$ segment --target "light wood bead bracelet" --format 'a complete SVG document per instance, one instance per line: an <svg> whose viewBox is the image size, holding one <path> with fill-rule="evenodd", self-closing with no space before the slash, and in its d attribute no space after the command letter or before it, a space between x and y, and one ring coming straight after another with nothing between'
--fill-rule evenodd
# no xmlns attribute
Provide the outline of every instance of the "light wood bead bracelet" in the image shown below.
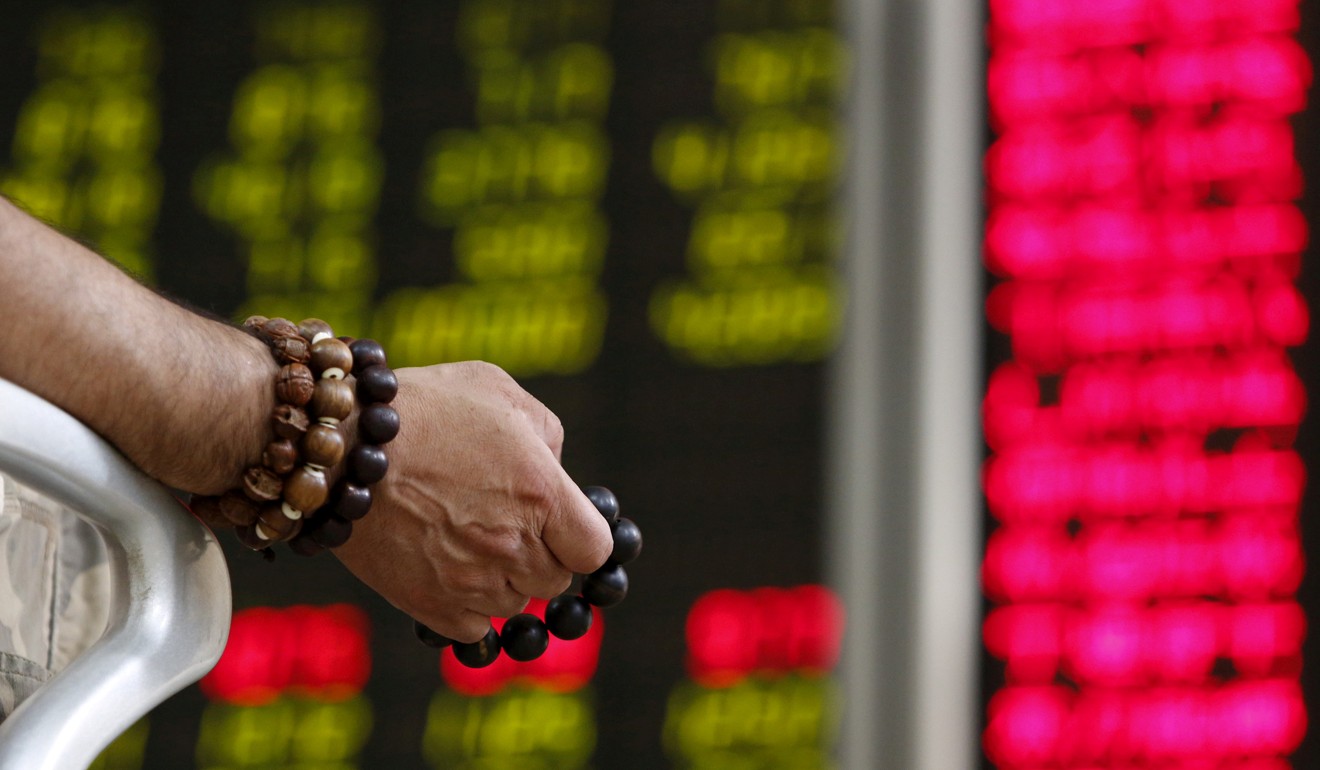
<svg viewBox="0 0 1320 770"><path fill-rule="evenodd" d="M244 544L273 558L272 543L286 541L296 553L308 555L343 544L351 533L351 522L366 514L371 502L368 485L383 478L388 463L380 446L394 437L400 427L397 413L387 405L397 391L397 378L385 365L384 350L374 341L335 337L328 323L310 318L297 325L285 319L254 316L245 321L242 328L267 343L280 367L274 386L278 404L271 416L275 438L263 450L261 464L246 469L241 487L217 497L193 497L193 511L212 528L233 527ZM356 403L354 388L347 380L356 367L364 375L356 381L365 405L358 426L364 442L352 450L349 466L336 487L333 511L326 505L332 494L326 473L341 464L350 453L339 424L350 416Z"/></svg>

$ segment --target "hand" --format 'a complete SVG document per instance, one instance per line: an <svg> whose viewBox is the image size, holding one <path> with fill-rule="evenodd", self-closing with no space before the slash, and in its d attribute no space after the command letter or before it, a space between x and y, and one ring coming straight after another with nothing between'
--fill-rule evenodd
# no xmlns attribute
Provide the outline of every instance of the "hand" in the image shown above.
<svg viewBox="0 0 1320 770"><path fill-rule="evenodd" d="M559 464L564 432L557 418L497 367L476 361L396 371L400 387L393 404L401 416L402 432L389 446L390 471L373 490L375 500L370 514L356 523L350 541L334 551L351 571L401 610L445 636L464 642L477 641L488 631L490 617L509 617L522 611L531 597L550 599L567 589L574 573L591 573L605 562L613 548L609 526Z"/></svg>

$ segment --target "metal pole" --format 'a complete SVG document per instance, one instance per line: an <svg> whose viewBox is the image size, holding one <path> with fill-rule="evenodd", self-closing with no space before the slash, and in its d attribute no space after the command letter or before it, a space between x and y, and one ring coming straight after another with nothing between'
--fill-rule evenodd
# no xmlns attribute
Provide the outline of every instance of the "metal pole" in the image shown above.
<svg viewBox="0 0 1320 770"><path fill-rule="evenodd" d="M845 329L831 372L828 460L831 580L843 597L850 616L841 671L844 688L841 766L850 770L955 770L976 765L980 515L977 475L980 447L977 402L980 382L979 147L981 132L979 5L954 0L844 0L840 21L851 50L851 80L842 120L847 156L840 207L847 234L841 268L847 305Z"/></svg>

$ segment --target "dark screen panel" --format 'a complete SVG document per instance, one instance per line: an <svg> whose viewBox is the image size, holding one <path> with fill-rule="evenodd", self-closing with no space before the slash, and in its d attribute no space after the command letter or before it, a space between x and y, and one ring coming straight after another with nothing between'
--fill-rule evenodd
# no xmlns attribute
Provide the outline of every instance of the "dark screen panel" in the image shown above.
<svg viewBox="0 0 1320 770"><path fill-rule="evenodd" d="M475 697L445 684L433 652L415 643L406 619L326 556L306 561L284 553L271 565L224 537L235 589L235 647L248 656L155 711L108 755L109 767L280 766L313 761L368 767L608 767L725 766L736 755L758 767L824 764L830 738L828 649L837 629L820 634L813 595L755 590L820 582L822 364L840 323L832 272L831 186L836 158L832 112L841 60L828 3L687 2L646 5L570 0L545 3L478 0L460 4L402 3L67 4L13 9L0 36L0 148L0 190L106 253L156 287L213 313L325 317L341 332L380 337L397 366L478 357L501 363L563 419L568 435L564 463L576 480L611 486L647 536L628 602L608 612L595 675L581 688L558 691L533 677ZM757 654L689 671L684 625L696 602L719 588L740 591L726 616ZM795 648L781 653L767 624L788 612ZM713 730L685 737L696 708L720 714Z"/></svg>

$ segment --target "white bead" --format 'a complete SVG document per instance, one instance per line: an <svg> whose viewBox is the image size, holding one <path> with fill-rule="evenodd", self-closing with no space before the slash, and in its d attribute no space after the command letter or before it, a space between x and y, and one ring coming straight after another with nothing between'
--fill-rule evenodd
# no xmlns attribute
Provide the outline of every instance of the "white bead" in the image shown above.
<svg viewBox="0 0 1320 770"><path fill-rule="evenodd" d="M323 331L323 332L316 333L311 341L313 345L320 341L332 338L333 334Z"/></svg>
<svg viewBox="0 0 1320 770"><path fill-rule="evenodd" d="M268 541L274 539L273 535L270 534L265 531L260 523L256 523L254 530L258 537L262 540Z"/></svg>
<svg viewBox="0 0 1320 770"><path fill-rule="evenodd" d="M340 419L326 416L318 418L318 423L324 425L331 427L337 427L340 423Z"/></svg>
<svg viewBox="0 0 1320 770"><path fill-rule="evenodd" d="M298 520L303 516L302 512L292 507L286 502L282 501L281 510L286 517L292 520Z"/></svg>
<svg viewBox="0 0 1320 770"><path fill-rule="evenodd" d="M321 375L322 379L341 380L345 378L345 373L343 369L336 367L331 367L324 370Z"/></svg>

